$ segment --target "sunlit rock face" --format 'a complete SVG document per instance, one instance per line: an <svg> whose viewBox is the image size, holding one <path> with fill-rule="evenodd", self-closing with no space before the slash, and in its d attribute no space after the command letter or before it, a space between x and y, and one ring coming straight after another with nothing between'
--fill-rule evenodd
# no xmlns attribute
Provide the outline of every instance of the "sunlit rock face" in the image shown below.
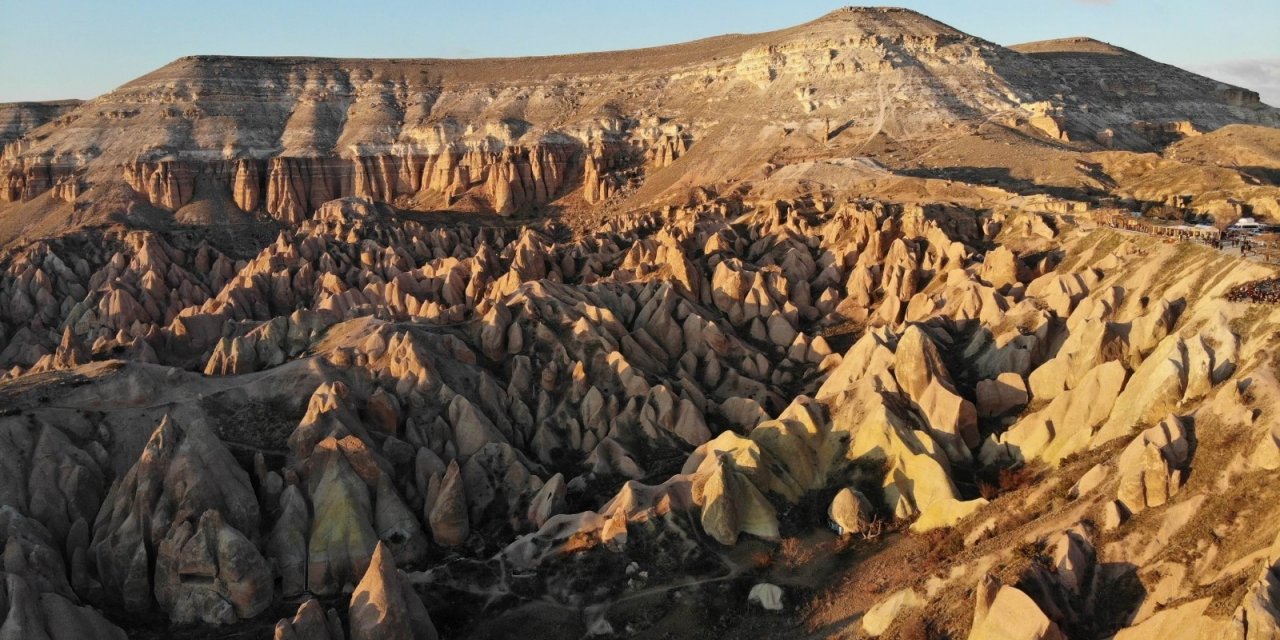
<svg viewBox="0 0 1280 640"><path fill-rule="evenodd" d="M1277 206L1275 113L1246 93L1084 38L1002 48L903 9L845 9L792 29L633 52L497 61L184 58L85 104L0 105L0 245L0 636L62 639L235 633L278 638L790 637L807 633L895 638L1268 637L1280 624L1274 471L1280 467L1274 268L1206 245L1110 228L1131 207L1211 215Z"/></svg>
<svg viewBox="0 0 1280 640"><path fill-rule="evenodd" d="M59 185L62 200L104 183L122 181L155 207L175 212L197 199L219 197L240 209L296 224L327 200L354 195L380 202L488 210L507 215L544 209L567 196L589 206L624 197L702 144L710 148L680 174L706 184L749 169L709 157L738 147L795 147L798 140L778 140L796 129L824 144L831 135L870 140L883 133L896 139L950 137L961 123L989 117L1058 141L1104 140L1110 148L1145 149L1236 122L1276 125L1279 117L1249 92L1151 61L1088 38L1003 47L967 35L912 11L851 8L793 28L758 35L734 36L647 51L521 60L361 60L196 56L183 58L88 102L0 105L0 139L8 144L1 165L4 201L30 201ZM716 132L723 129L767 134L765 139L726 141Z"/></svg>

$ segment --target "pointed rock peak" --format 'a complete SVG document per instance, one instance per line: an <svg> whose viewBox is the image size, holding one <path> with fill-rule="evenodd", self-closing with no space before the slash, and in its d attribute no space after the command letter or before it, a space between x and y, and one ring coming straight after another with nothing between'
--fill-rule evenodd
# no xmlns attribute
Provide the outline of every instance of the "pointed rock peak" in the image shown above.
<svg viewBox="0 0 1280 640"><path fill-rule="evenodd" d="M449 464L441 486L439 494L428 518L432 535L437 544L444 546L458 546L465 543L470 534L470 526L465 486L456 459Z"/></svg>
<svg viewBox="0 0 1280 640"><path fill-rule="evenodd" d="M390 549L379 542L363 579L352 594L349 608L350 636L353 640L379 640L407 638L437 639L438 635L426 609L406 578L395 566Z"/></svg>
<svg viewBox="0 0 1280 640"><path fill-rule="evenodd" d="M376 544L369 568L366 572L363 580L369 580L372 574L381 574L382 579L396 571L396 567L394 559L390 551L385 542L380 541Z"/></svg>
<svg viewBox="0 0 1280 640"><path fill-rule="evenodd" d="M169 445L183 430L171 419L170 415L166 413L153 431L144 450L144 456L149 452L153 450L161 450L166 449Z"/></svg>
<svg viewBox="0 0 1280 640"><path fill-rule="evenodd" d="M327 613L316 598L309 598L300 606L292 619L284 618L278 621L275 629L274 640L344 640L345 636L335 611L330 608Z"/></svg>

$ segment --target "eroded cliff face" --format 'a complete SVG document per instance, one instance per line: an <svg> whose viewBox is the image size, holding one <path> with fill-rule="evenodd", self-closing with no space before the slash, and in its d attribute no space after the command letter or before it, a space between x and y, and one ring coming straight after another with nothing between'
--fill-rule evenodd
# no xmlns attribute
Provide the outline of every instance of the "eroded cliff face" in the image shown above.
<svg viewBox="0 0 1280 640"><path fill-rule="evenodd" d="M479 197L479 206L505 215L545 205L579 186L593 146L617 152L602 161L612 169L662 169L689 148L693 137L686 125L650 125L651 117L600 115L570 106L588 83L581 78L523 83L501 91L469 82L445 88L427 73L411 74L415 67L431 68L434 64L373 63L371 67L322 61L199 59L187 59L121 89L93 106L101 131L57 131L47 145L14 144L6 156L3 201L28 201L67 181L82 187L121 179L156 207L176 211L192 201L197 176L208 176L245 212L261 210L285 222L298 223L329 199L351 196L401 203L422 197L446 207L466 195ZM620 177L594 175L593 181L627 182ZM547 127L547 120L567 120L569 126ZM569 104L570 114L556 112ZM496 99L502 106L485 107Z"/></svg>
<svg viewBox="0 0 1280 640"><path fill-rule="evenodd" d="M1150 128L1177 121L1204 131L1233 122L1276 122L1276 113L1230 87L1123 52L1061 54L1044 44L1027 46L1025 54L974 38L910 11L850 8L788 30L631 52L494 61L261 59L203 56L182 59L83 105L7 149L0 169L5 178L2 201L28 201L58 186L63 201L103 183L124 180L155 206L174 211L192 200L194 175L210 175L239 208L296 224L329 199L354 195L381 202L489 210L505 214L530 211L571 195L568 204L594 206L631 193L694 148L712 130L783 132L756 151L763 159L809 145L788 137L794 129L821 138L802 153L821 158L827 135L870 140L881 134L899 140L947 138L963 123L994 117L1013 123L1025 121L1054 140L1099 140L1118 148L1150 146ZM705 184L740 179L756 169L724 160L741 150L717 141L702 148L697 180ZM1062 98L1063 85L1076 89Z"/></svg>
<svg viewBox="0 0 1280 640"><path fill-rule="evenodd" d="M575 163L582 153L573 142L537 144L531 148L512 146L495 153L476 151L461 154L450 150L435 156L365 156L353 159L314 157L274 157L267 160L245 159L202 163L176 160L134 163L123 168L124 181L153 205L170 210L178 210L192 201L197 180L202 174L223 190L242 211L255 212L260 206L271 216L288 224L299 224L327 201L351 196L389 203L404 203L422 193L438 194L447 204L475 189L494 212L505 216L551 202L564 193L567 182L575 176ZM37 188L50 180L42 174L31 179L15 180L11 199L35 197Z"/></svg>
<svg viewBox="0 0 1280 640"><path fill-rule="evenodd" d="M6 103L0 104L0 148L6 147L10 143L20 139L29 131L69 114L83 103L79 100L58 100L60 101Z"/></svg>

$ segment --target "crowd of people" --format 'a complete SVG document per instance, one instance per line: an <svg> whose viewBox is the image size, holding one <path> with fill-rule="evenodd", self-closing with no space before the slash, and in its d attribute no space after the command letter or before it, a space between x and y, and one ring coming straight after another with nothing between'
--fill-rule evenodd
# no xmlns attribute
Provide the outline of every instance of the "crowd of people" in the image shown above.
<svg viewBox="0 0 1280 640"><path fill-rule="evenodd" d="M1234 287L1227 292L1226 299L1232 302L1249 302L1275 304L1280 303L1280 278L1271 278L1247 283Z"/></svg>
<svg viewBox="0 0 1280 640"><path fill-rule="evenodd" d="M1253 233L1232 230L1222 231L1203 229L1188 229L1184 227L1167 227L1124 216L1115 216L1106 221L1109 227L1163 237L1172 242L1200 242L1221 250L1238 249L1243 257L1255 256L1269 261L1273 256L1280 257L1280 247L1275 246L1267 237L1261 237ZM1280 277L1250 282L1234 287L1227 292L1226 299L1232 302L1248 302L1270 304L1280 304Z"/></svg>

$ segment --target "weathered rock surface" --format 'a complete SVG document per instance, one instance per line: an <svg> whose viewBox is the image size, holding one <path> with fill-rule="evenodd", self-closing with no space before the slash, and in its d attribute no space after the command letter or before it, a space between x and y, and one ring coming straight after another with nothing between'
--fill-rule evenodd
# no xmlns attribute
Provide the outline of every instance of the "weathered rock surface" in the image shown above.
<svg viewBox="0 0 1280 640"><path fill-rule="evenodd" d="M251 618L270 601L269 587L263 584L262 561L246 536L257 536L260 519L259 505L248 477L218 438L199 421L181 425L165 416L152 434L136 463L109 491L95 520L93 538L88 548L90 578L101 585L101 591L85 585L103 601L133 612L148 612L156 601L171 615L184 620L200 618L210 622L232 623L241 612ZM181 584L184 574L199 584L194 593L186 594ZM151 575L152 565L172 567ZM231 591L241 592L234 602L226 600ZM187 599L211 598L199 604L188 604ZM206 589L205 579L215 583Z"/></svg>
<svg viewBox="0 0 1280 640"><path fill-rule="evenodd" d="M1255 96L1088 40L1029 45L1012 51L897 9L844 9L802 27L639 52L502 61L185 58L60 116L0 107L0 637L122 637L168 624L239 625L266 634L272 604L305 600L275 638L758 634L800 629L971 638L1122 637L1136 631L1268 638L1277 625L1273 471L1280 466L1271 267L1188 243L1099 228L1136 205L1218 215L1276 210L1275 167L1262 126L1205 134L1213 144L1169 144L1229 122L1276 122Z"/></svg>
<svg viewBox="0 0 1280 640"><path fill-rule="evenodd" d="M307 639L330 640L346 640L346 635L336 612L332 608L325 612L318 601L309 597L298 609L296 614L291 618L282 619L276 623L273 640L300 640Z"/></svg>
<svg viewBox="0 0 1280 640"><path fill-rule="evenodd" d="M375 550L368 569L352 594L348 612L350 619L350 640L367 640L384 639L413 640L417 639L434 640L439 637L425 608L403 572L397 570L389 550L380 542Z"/></svg>
<svg viewBox="0 0 1280 640"><path fill-rule="evenodd" d="M1065 638L1055 623L1046 617L1033 600L1017 588L990 582L989 578L979 585L970 640L993 640L1000 639L1023 640L1060 640Z"/></svg>
<svg viewBox="0 0 1280 640"><path fill-rule="evenodd" d="M157 600L172 621L183 623L198 622L224 624L255 617L272 603L273 581L268 567L252 541L225 522L219 512L211 510L202 514L194 531L189 521L178 524L160 544L157 551L155 592Z"/></svg>

